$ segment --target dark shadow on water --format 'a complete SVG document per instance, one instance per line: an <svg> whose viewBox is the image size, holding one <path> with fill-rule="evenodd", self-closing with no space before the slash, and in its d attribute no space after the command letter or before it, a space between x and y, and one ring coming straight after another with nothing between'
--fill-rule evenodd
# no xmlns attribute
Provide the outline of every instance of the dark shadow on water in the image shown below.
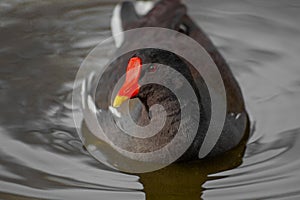
<svg viewBox="0 0 300 200"><path fill-rule="evenodd" d="M180 200L185 199L194 200L199 200L202 195L202 192L206 189L202 187L203 183L213 178L208 178L208 175L211 174L231 169L241 165L247 141L249 134L249 128L244 137L238 146L231 150L219 156L196 161L181 163L176 163L169 166L160 170L148 173L140 174L140 180L143 185L147 200ZM213 177L215 179L221 177Z"/></svg>

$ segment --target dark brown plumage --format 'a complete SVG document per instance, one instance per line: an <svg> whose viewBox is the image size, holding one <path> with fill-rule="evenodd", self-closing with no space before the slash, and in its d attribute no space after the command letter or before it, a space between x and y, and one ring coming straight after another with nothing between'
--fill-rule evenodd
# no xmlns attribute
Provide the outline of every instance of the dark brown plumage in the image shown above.
<svg viewBox="0 0 300 200"><path fill-rule="evenodd" d="M124 30L141 27L161 27L175 30L184 33L195 40L205 48L217 66L222 76L226 90L227 100L227 112L225 124L220 138L215 146L208 156L213 156L224 152L232 148L238 144L242 138L248 126L248 119L241 91L228 65L206 34L195 24L187 14L185 6L176 0L164 0L157 3L151 11L146 16L139 16L135 11L133 5L129 2L123 3L121 14L124 18L123 23ZM187 61L172 53L161 50L153 49L144 49L139 51L130 52L113 61L110 67L103 76L99 83L107 85L107 90L98 91L99 100L97 105L101 108L108 108L112 94L111 88L125 72L128 60L133 56L138 56L142 59L144 64L151 63L158 63L170 66L182 74L189 82L193 88L197 96L201 111L200 116L200 122L197 135L189 149L186 152L179 160L192 160L197 158L201 145L210 122L211 108L210 99L207 87L201 75ZM128 144L123 144L126 149L135 152L145 152L152 151L165 145L175 135L179 125L180 111L178 101L172 92L162 86L154 84L142 86L137 96L145 106L140 112L137 123L143 125L149 123L149 109L152 105L157 104L163 105L167 112L168 117L164 127L159 133L146 141L133 138ZM157 76L148 73L144 66L143 75L146 78L158 79L164 77L162 73ZM132 42L132 38L126 38L121 48L125 48L133 42L142 42L137 38ZM179 80L174 80L174 85L178 85L178 90L184 90ZM188 105L188 97L182 101ZM184 123L188 124L190 119L186 119Z"/></svg>

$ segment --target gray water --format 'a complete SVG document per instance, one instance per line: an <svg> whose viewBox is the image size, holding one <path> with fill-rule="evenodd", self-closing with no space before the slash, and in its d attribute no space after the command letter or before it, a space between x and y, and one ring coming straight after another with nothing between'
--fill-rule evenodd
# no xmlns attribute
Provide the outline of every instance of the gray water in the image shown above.
<svg viewBox="0 0 300 200"><path fill-rule="evenodd" d="M0 199L143 199L180 199L184 198L195 199L238 199L300 199L300 156L300 56L300 4L298 0L278 1L261 0L243 1L233 0L223 1L211 0L186 2L191 16L209 35L228 62L242 89L254 129L247 143L244 156L238 161L232 161L226 169L215 167L227 161L211 160L200 165L186 164L172 166L162 170L142 176L138 175L130 175L110 170L90 156L83 148L74 126L71 107L71 96L74 78L81 63L88 53L100 41L110 36L110 19L112 10L116 3L112 1L77 1L0 0L0 166Z"/></svg>

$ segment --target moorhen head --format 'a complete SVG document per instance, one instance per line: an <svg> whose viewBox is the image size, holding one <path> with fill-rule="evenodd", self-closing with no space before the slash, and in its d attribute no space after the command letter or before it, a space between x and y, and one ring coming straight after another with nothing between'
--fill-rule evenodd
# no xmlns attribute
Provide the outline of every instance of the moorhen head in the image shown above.
<svg viewBox="0 0 300 200"><path fill-rule="evenodd" d="M134 55L129 59L126 71L124 83L122 85L115 96L113 103L113 107L118 108L125 102L137 98L141 103L140 113L136 116L136 123L141 126L146 126L153 120L163 120L162 116L166 116L163 126L159 131L158 129L155 136L150 137L146 140L133 139L128 147L128 150L138 152L149 152L159 149L171 141L178 131L180 123L185 124L185 128L198 127L197 120L192 118L192 115L182 118L181 111L182 106L188 107L193 110L201 104L200 92L197 87L188 66L188 63L178 56L173 53L163 50L149 48L130 53ZM193 102L187 92L190 86L196 94L195 102ZM169 88L163 85L157 84L163 81L166 85L173 86L173 91ZM163 109L152 110L156 105L160 105ZM176 94L181 96L180 103ZM202 91L203 94L208 92L206 91ZM206 121L203 119L204 125ZM182 140L186 140L185 138L181 138ZM203 116L205 117L203 110Z"/></svg>

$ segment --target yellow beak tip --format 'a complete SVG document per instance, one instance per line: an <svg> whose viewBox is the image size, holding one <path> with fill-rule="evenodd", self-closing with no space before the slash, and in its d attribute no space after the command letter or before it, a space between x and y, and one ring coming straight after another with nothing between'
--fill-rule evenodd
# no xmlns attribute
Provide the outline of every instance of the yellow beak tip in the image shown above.
<svg viewBox="0 0 300 200"><path fill-rule="evenodd" d="M121 96L117 95L114 100L113 103L113 107L115 108L120 107L123 103L124 102L129 98L125 96Z"/></svg>

